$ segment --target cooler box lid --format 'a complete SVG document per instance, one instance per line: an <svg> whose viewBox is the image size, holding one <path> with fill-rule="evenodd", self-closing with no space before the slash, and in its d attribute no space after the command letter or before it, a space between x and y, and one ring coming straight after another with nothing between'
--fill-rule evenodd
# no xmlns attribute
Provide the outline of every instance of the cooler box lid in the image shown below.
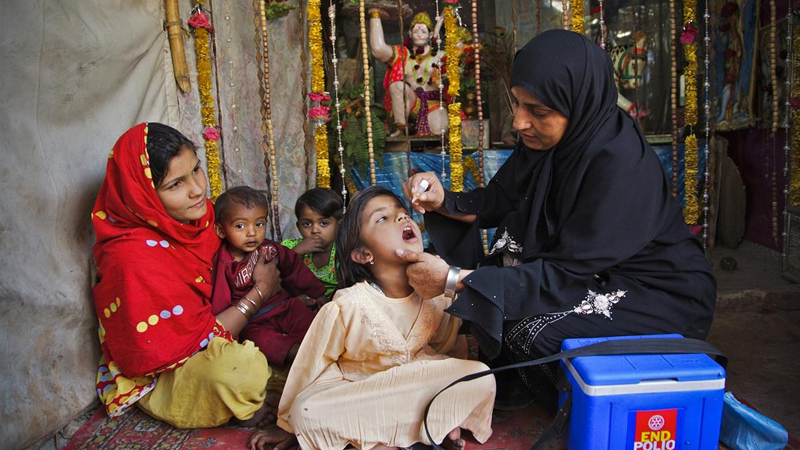
<svg viewBox="0 0 800 450"><path fill-rule="evenodd" d="M711 387L724 387L725 370L706 354L632 354L630 355L611 355L578 357L564 362L570 371L579 376L583 384L594 386L627 385L655 382L681 383L705 380L720 380L721 383L702 384ZM570 350L602 341L628 339L669 338L683 339L680 334L664 334L660 335L632 336L568 339L562 343L562 350Z"/></svg>

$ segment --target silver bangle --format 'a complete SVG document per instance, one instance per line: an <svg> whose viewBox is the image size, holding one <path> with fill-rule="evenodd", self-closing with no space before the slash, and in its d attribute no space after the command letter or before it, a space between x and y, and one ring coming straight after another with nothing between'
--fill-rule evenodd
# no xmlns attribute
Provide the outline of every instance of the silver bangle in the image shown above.
<svg viewBox="0 0 800 450"><path fill-rule="evenodd" d="M259 308L257 304L251 299L245 295L240 299L248 301L253 307L256 312ZM249 310L249 307L248 308Z"/></svg>
<svg viewBox="0 0 800 450"><path fill-rule="evenodd" d="M254 286L253 286L259 296L260 299L263 303L264 299L263 295L260 289L254 283Z"/></svg>
<svg viewBox="0 0 800 450"><path fill-rule="evenodd" d="M444 293L444 296L449 298L454 299L456 295L456 289L460 274L461 268L454 266L450 266L447 274Z"/></svg>
<svg viewBox="0 0 800 450"><path fill-rule="evenodd" d="M250 310L248 306L240 301L235 304L234 303L234 307L242 313L248 321L252 317L253 313Z"/></svg>

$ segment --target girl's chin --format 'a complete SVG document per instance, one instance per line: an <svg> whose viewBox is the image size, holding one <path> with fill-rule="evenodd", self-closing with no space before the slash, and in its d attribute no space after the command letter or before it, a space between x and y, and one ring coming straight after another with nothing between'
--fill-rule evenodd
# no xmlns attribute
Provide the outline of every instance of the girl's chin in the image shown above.
<svg viewBox="0 0 800 450"><path fill-rule="evenodd" d="M423 252L424 248L423 247L422 240L418 237L416 242L404 242L401 248L406 251L411 251L419 253Z"/></svg>

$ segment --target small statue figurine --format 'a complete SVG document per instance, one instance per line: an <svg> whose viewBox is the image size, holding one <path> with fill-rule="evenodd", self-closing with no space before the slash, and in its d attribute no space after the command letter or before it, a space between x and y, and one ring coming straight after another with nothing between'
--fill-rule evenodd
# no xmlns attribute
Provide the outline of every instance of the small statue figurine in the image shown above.
<svg viewBox="0 0 800 450"><path fill-rule="evenodd" d="M385 42L381 19L389 14L380 9L373 7L370 11L370 39L371 51L374 57L390 66L383 81L386 92L384 104L397 129L389 136L398 136L406 126L409 116L416 115L416 135L439 135L447 130L447 110L441 106L440 88L443 81L438 65L443 54L437 54L432 37L438 36L443 19L439 18L434 29L429 15L424 12L419 13L413 18L408 32L410 45L401 45L389 46Z"/></svg>
<svg viewBox="0 0 800 450"><path fill-rule="evenodd" d="M631 44L614 47L609 50L610 56L614 69L614 76L618 89L633 89L637 87L640 82L647 63L647 52L645 47L646 41L646 34L641 31L637 31ZM629 114L634 119L642 118L650 114L647 110L618 93L618 100L617 104Z"/></svg>

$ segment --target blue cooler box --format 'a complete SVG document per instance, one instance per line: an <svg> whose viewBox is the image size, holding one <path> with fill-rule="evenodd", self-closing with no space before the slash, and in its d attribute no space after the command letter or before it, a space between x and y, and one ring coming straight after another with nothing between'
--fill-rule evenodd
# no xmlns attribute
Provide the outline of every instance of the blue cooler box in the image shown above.
<svg viewBox="0 0 800 450"><path fill-rule="evenodd" d="M634 354L579 357L560 363L572 389L572 403L567 445L570 450L716 450L718 446L725 382L725 370L705 354ZM562 350L569 350L606 340L655 338L683 338L678 334L603 338L567 339L562 344ZM565 394L561 393L560 403L564 402Z"/></svg>

